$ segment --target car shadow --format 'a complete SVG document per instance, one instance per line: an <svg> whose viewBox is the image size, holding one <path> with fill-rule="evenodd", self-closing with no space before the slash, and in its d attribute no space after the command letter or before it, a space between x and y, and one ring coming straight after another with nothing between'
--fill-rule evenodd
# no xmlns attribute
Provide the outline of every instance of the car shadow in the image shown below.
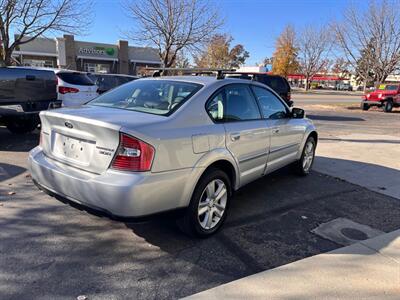
<svg viewBox="0 0 400 300"><path fill-rule="evenodd" d="M329 121L341 121L345 122L350 121L350 122L355 121L365 121L365 119L357 117L353 117L337 116L316 115L315 115L309 114L306 116L312 120Z"/></svg>
<svg viewBox="0 0 400 300"><path fill-rule="evenodd" d="M396 140L380 139L352 139L334 138L326 138L322 137L318 139L321 141L324 141L345 142L364 143L376 143L395 144L400 144L400 140Z"/></svg>
<svg viewBox="0 0 400 300"><path fill-rule="evenodd" d="M0 127L0 151L21 152L25 152L30 150L39 144L39 135L40 131L37 129L30 133L24 134L14 134L10 132L4 127Z"/></svg>
<svg viewBox="0 0 400 300"><path fill-rule="evenodd" d="M0 182L4 181L19 175L26 171L26 169L22 167L14 165L12 165L5 163L1 163L0 161Z"/></svg>

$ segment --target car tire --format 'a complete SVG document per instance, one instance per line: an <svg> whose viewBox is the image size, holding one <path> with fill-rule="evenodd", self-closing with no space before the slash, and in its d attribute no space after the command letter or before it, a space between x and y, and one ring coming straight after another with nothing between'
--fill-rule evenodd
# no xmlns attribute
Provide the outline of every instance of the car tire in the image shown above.
<svg viewBox="0 0 400 300"><path fill-rule="evenodd" d="M184 214L177 222L178 226L182 231L190 236L205 238L210 236L218 231L221 227L226 218L232 192L231 191L231 182L227 174L223 170L212 168L203 175L198 182L193 193L190 203Z"/></svg>
<svg viewBox="0 0 400 300"><path fill-rule="evenodd" d="M8 130L13 133L16 134L24 134L29 133L36 129L39 123L35 118L29 119L28 119L14 118L16 119L8 120L6 125Z"/></svg>
<svg viewBox="0 0 400 300"><path fill-rule="evenodd" d="M384 112L391 112L393 108L393 102L392 100L388 100L384 102L383 108Z"/></svg>
<svg viewBox="0 0 400 300"><path fill-rule="evenodd" d="M302 151L302 154L300 159L294 163L294 169L297 174L301 176L305 176L309 174L312 168L315 156L316 142L315 138L309 135Z"/></svg>
<svg viewBox="0 0 400 300"><path fill-rule="evenodd" d="M365 111L369 110L370 106L369 104L365 103L361 103L361 108L364 112Z"/></svg>

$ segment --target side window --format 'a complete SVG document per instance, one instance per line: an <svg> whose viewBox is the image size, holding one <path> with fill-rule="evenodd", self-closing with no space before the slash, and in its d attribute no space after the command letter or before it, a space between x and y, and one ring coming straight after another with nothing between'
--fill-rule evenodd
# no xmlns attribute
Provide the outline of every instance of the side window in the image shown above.
<svg viewBox="0 0 400 300"><path fill-rule="evenodd" d="M262 113L264 118L275 119L279 119L286 118L287 114L287 110L283 103L272 93L266 89L257 86L253 86L252 88L260 105Z"/></svg>
<svg viewBox="0 0 400 300"><path fill-rule="evenodd" d="M239 121L260 119L261 118L259 110L256 102L248 86L243 84L238 85L229 85L225 87L226 105L224 112L224 121Z"/></svg>
<svg viewBox="0 0 400 300"><path fill-rule="evenodd" d="M223 97L224 91L222 90L212 97L212 98L208 103L206 109L208 113L213 120L217 122L221 122L223 120L224 116L224 95Z"/></svg>

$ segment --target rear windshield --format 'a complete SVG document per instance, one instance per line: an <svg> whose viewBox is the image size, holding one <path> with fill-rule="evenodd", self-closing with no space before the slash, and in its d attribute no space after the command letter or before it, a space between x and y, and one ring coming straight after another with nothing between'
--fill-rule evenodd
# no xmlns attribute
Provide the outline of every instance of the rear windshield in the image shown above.
<svg viewBox="0 0 400 300"><path fill-rule="evenodd" d="M136 80L116 88L96 98L88 103L91 105L111 107L160 115L170 115L181 105L198 91L203 86L193 83L165 80Z"/></svg>
<svg viewBox="0 0 400 300"><path fill-rule="evenodd" d="M90 86L94 85L94 83L92 81L86 74L74 72L67 72L63 73L57 73L57 76L62 80L69 84L79 85Z"/></svg>
<svg viewBox="0 0 400 300"><path fill-rule="evenodd" d="M288 86L286 82L283 78L276 76L262 76L262 82L269 86L273 89L276 90L284 91L288 89Z"/></svg>

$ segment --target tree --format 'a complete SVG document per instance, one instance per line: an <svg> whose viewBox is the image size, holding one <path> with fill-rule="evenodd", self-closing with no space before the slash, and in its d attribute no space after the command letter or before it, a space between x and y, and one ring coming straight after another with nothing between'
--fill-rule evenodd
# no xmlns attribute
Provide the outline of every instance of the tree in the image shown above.
<svg viewBox="0 0 400 300"><path fill-rule="evenodd" d="M198 55L194 57L195 63L198 67L203 68L238 68L245 63L245 60L249 57L249 53L245 50L243 45L239 44L236 45L231 48L231 44L233 39L230 35L224 34L215 34L208 43L203 51Z"/></svg>
<svg viewBox="0 0 400 300"><path fill-rule="evenodd" d="M73 34L83 33L90 21L90 12L91 3L84 0L0 0L0 65L12 65L12 52L21 45L29 42L48 33L61 32ZM16 35L12 42L12 33Z"/></svg>
<svg viewBox="0 0 400 300"><path fill-rule="evenodd" d="M261 64L264 66L272 65L273 63L273 57L266 57Z"/></svg>
<svg viewBox="0 0 400 300"><path fill-rule="evenodd" d="M360 54L360 58L357 60L356 65L355 72L356 76L356 80L358 84L363 83L364 87L364 91L367 87L375 85L373 83L379 80L373 70L373 66L374 64L373 59L375 56L374 51L375 53L375 42L372 40L368 43L367 48L361 50Z"/></svg>
<svg viewBox="0 0 400 300"><path fill-rule="evenodd" d="M384 0L378 1L375 0L370 2L368 7L364 10L359 7L351 6L346 10L343 16L343 21L333 23L332 28L335 34L339 50L343 53L350 65L356 70L357 74L365 83L370 80L370 72L375 73L375 81L382 82L392 73L398 69L400 61L400 13L400 2ZM360 67L362 60L364 65Z"/></svg>
<svg viewBox="0 0 400 300"><path fill-rule="evenodd" d="M345 59L342 57L337 57L333 63L331 70L332 73L343 75L349 75L350 73L350 68L349 64L346 59Z"/></svg>
<svg viewBox="0 0 400 300"><path fill-rule="evenodd" d="M286 77L290 74L298 72L299 65L297 59L298 53L298 49L296 46L296 35L294 30L292 26L288 25L283 31L276 41L276 48L272 60L272 73L280 75Z"/></svg>
<svg viewBox="0 0 400 300"><path fill-rule="evenodd" d="M188 68L190 67L190 63L189 59L186 54L187 53L181 52L177 54L177 56L173 65L173 67L178 68Z"/></svg>
<svg viewBox="0 0 400 300"><path fill-rule="evenodd" d="M138 29L125 34L131 39L143 43L157 47L160 58L166 68L173 66L178 54L183 50L194 51L200 49L223 23L217 12L213 7L210 2L199 0L145 0L137 1L127 0L126 8L132 18L136 21Z"/></svg>
<svg viewBox="0 0 400 300"><path fill-rule="evenodd" d="M319 72L326 70L329 63L328 55L330 51L330 38L328 33L324 28L316 29L315 27L307 26L300 34L298 41L299 57L298 55L299 63L299 68L301 72L304 76L306 81L305 87L308 91L310 83L310 79Z"/></svg>

